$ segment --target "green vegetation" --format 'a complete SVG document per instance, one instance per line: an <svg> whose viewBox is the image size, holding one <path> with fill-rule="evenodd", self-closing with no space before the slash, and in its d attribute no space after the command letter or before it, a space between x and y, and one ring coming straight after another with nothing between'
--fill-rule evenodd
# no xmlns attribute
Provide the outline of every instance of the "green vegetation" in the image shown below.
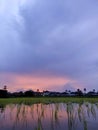
<svg viewBox="0 0 98 130"><path fill-rule="evenodd" d="M87 98L73 97L40 97L42 98L39 97L37 98L1 98L0 101L0 107L1 105L14 104L25 104L30 105L38 103L42 103L46 104L53 103L66 103L70 102L75 103L80 103L87 102L94 103L98 103L98 97L94 98L95 97L91 98Z"/></svg>

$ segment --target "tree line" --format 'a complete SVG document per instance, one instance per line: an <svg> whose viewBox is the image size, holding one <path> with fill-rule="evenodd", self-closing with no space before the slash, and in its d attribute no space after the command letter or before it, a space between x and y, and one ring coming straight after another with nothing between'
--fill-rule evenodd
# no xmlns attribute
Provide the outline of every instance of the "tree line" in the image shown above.
<svg viewBox="0 0 98 130"><path fill-rule="evenodd" d="M98 91L97 93L95 89L94 89L91 91L87 92L87 90L85 87L83 91L79 89L75 90L77 91L66 90L63 92L58 92L46 90L47 91L40 92L38 88L37 91L29 90L22 92L24 91L14 92L9 92L7 86L6 85L2 88L4 89L0 89L0 98L8 98L13 97L11 98L18 97L90 97L94 96L92 97L98 96Z"/></svg>

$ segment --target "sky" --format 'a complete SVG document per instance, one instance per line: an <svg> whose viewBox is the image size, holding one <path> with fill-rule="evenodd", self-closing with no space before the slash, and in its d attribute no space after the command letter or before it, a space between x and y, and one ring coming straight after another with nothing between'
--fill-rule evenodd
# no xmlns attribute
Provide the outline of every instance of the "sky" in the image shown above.
<svg viewBox="0 0 98 130"><path fill-rule="evenodd" d="M7 84L9 91L22 91L31 89L35 91L35 90L39 89L41 91L45 90L56 91L65 91L66 89L74 91L78 88L82 90L86 87L87 91L95 89L98 91L98 0L38 0L0 0L0 88Z"/></svg>

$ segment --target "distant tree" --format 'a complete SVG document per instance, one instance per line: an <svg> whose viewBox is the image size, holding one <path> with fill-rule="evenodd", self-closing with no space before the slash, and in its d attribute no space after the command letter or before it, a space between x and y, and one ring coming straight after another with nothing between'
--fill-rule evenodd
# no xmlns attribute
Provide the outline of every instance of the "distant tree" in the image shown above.
<svg viewBox="0 0 98 130"><path fill-rule="evenodd" d="M24 94L26 97L30 97L34 96L34 91L30 90L26 91L25 90Z"/></svg>
<svg viewBox="0 0 98 130"><path fill-rule="evenodd" d="M80 92L80 89L77 89L77 92Z"/></svg>
<svg viewBox="0 0 98 130"><path fill-rule="evenodd" d="M84 93L86 93L86 88L84 88Z"/></svg>
<svg viewBox="0 0 98 130"><path fill-rule="evenodd" d="M7 90L7 86L5 84L3 88L5 90Z"/></svg>
<svg viewBox="0 0 98 130"><path fill-rule="evenodd" d="M67 91L70 93L71 93L71 90Z"/></svg>
<svg viewBox="0 0 98 130"><path fill-rule="evenodd" d="M93 92L95 92L95 89L93 89Z"/></svg>
<svg viewBox="0 0 98 130"><path fill-rule="evenodd" d="M8 96L7 87L5 85L4 88L0 90L0 98L6 98Z"/></svg>
<svg viewBox="0 0 98 130"><path fill-rule="evenodd" d="M66 93L68 93L68 90L65 90Z"/></svg>
<svg viewBox="0 0 98 130"><path fill-rule="evenodd" d="M37 89L38 94L39 93L39 89Z"/></svg>
<svg viewBox="0 0 98 130"><path fill-rule="evenodd" d="M79 96L83 96L83 94L81 90L79 89L78 88L76 94Z"/></svg>

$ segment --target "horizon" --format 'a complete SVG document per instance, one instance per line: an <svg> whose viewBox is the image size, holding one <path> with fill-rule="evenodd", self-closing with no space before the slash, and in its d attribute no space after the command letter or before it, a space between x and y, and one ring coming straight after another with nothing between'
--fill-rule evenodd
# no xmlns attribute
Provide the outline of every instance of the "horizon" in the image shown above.
<svg viewBox="0 0 98 130"><path fill-rule="evenodd" d="M19 0L15 1L11 0L0 0L0 31L1 29L0 38L0 87L7 85L9 91L23 91L31 89L35 90L39 89L41 91L46 90L63 92L67 89L73 91L79 89L83 90L85 88L89 91L94 89L98 92L98 30L98 1L86 0L60 0L62 1L57 0L51 1L53 0L29 0L29 2L26 0Z"/></svg>

